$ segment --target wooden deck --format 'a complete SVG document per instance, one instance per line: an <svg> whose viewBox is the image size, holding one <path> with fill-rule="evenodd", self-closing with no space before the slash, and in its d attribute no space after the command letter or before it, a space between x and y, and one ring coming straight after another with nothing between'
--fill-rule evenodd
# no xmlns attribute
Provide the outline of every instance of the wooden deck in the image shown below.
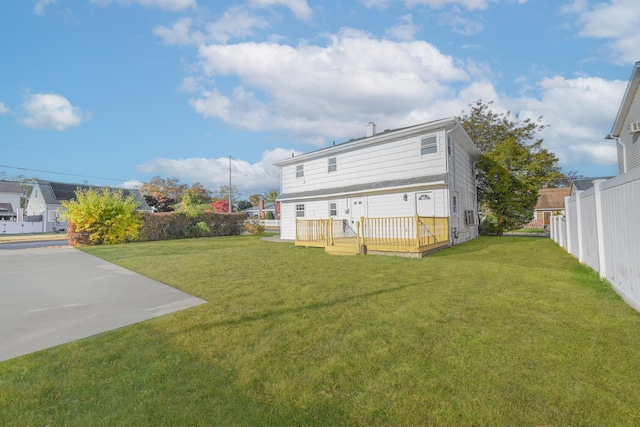
<svg viewBox="0 0 640 427"><path fill-rule="evenodd" d="M327 253L339 255L373 254L398 255L421 257L429 252L449 245L448 226L448 218L428 217L412 217L362 218L357 224L356 236L345 236L345 228L342 222L331 219L303 220L296 220L296 245L302 246L323 247Z"/></svg>

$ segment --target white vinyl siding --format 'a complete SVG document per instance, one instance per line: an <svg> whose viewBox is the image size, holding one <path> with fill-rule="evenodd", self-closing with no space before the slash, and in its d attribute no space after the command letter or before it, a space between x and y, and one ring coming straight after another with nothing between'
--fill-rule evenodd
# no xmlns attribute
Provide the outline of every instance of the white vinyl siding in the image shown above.
<svg viewBox="0 0 640 427"><path fill-rule="evenodd" d="M336 157L333 157L328 159L328 172L333 172L337 171L337 161Z"/></svg>
<svg viewBox="0 0 640 427"><path fill-rule="evenodd" d="M624 155L625 159L624 166L621 168L619 164L619 170L623 169L627 172L632 169L640 166L640 133L631 133L631 123L640 122L640 91L636 91L632 104L624 123L620 136L620 141L624 146Z"/></svg>
<svg viewBox="0 0 640 427"><path fill-rule="evenodd" d="M297 165L289 165L281 167L282 193L292 193L330 188L342 185L349 185L368 184L374 182L403 179L428 175L438 175L446 172L446 163L443 154L447 151L439 148L437 154L423 156L419 155L420 149L420 135L379 145L365 147L359 150L347 151L340 154L340 166L335 172L327 173L328 163L327 157L309 160L304 162L304 180L297 178ZM443 131L437 133L439 146L444 144L445 138Z"/></svg>
<svg viewBox="0 0 640 427"><path fill-rule="evenodd" d="M430 136L421 138L421 155L425 155L434 154L438 152L437 136L434 135Z"/></svg>

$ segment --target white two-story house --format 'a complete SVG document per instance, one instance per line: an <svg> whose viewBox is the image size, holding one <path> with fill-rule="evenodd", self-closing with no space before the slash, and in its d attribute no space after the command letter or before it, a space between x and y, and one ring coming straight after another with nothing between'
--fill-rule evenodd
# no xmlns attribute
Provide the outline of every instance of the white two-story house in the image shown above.
<svg viewBox="0 0 640 427"><path fill-rule="evenodd" d="M474 164L480 153L459 122L453 117L413 126L376 133L374 123L367 125L366 136L277 162L281 172L281 192L278 199L281 203L281 239L296 240L296 219L312 219L331 218L355 230L360 218L425 217L448 218L448 244L454 244L472 239L478 236L477 194Z"/></svg>
<svg viewBox="0 0 640 427"><path fill-rule="evenodd" d="M617 142L618 166L618 174L620 175L640 166L640 68L640 62L636 62L611 132L608 138L614 138Z"/></svg>

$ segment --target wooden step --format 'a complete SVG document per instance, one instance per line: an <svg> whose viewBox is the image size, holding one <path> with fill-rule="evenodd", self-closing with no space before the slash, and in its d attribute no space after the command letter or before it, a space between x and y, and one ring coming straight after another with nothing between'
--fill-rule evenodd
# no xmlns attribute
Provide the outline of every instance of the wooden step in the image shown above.
<svg viewBox="0 0 640 427"><path fill-rule="evenodd" d="M357 243L338 243L331 246L325 246L325 252L335 255L357 255L359 253Z"/></svg>

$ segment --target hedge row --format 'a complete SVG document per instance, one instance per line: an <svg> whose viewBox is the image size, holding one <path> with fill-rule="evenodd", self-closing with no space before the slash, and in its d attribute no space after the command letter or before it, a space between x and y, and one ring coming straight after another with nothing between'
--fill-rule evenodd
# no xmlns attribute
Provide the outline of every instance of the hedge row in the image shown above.
<svg viewBox="0 0 640 427"><path fill-rule="evenodd" d="M238 235L244 231L244 224L247 216L243 214L227 214L205 213L201 214L196 217L190 217L183 213L173 212L167 212L163 213L144 213L143 216L144 223L139 231L138 241L149 241L168 240L199 237L206 237Z"/></svg>

